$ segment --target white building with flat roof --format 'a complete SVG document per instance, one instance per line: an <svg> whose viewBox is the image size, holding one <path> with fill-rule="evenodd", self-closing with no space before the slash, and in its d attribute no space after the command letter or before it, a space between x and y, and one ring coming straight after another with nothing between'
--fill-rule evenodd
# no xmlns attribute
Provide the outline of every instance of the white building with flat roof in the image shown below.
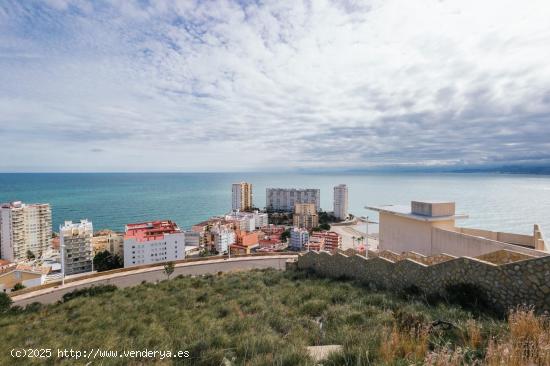
<svg viewBox="0 0 550 366"><path fill-rule="evenodd" d="M348 215L348 188L344 183L334 187L333 207L334 215L337 219L341 220L345 220Z"/></svg>
<svg viewBox="0 0 550 366"><path fill-rule="evenodd" d="M25 260L27 257L27 253L31 252L34 256L39 257L50 248L52 240L52 219L51 210L49 204L26 204L19 201L0 205L0 252L1 258L11 261Z"/></svg>
<svg viewBox="0 0 550 366"><path fill-rule="evenodd" d="M171 261L181 260L185 258L185 235L174 222L167 220L126 225L124 240L124 268L128 267L166 262Z"/></svg>
<svg viewBox="0 0 550 366"><path fill-rule="evenodd" d="M300 250L305 249L306 244L309 242L309 234L308 230L304 229L296 228L292 228L290 231L290 235L289 248L295 250Z"/></svg>
<svg viewBox="0 0 550 366"><path fill-rule="evenodd" d="M62 262L62 272L66 275L70 275L92 271L93 249L92 243L93 233L93 227L92 222L86 220L82 220L76 224L71 221L67 221L59 227L60 247Z"/></svg>
<svg viewBox="0 0 550 366"><path fill-rule="evenodd" d="M285 188L266 188L266 209L270 211L274 211L293 212L296 203L311 203L315 205L317 211L320 211L320 189L307 189Z"/></svg>
<svg viewBox="0 0 550 366"><path fill-rule="evenodd" d="M230 245L236 244L236 235L234 231L230 229L221 226L213 229L213 233L214 247L217 252L221 254L228 251Z"/></svg>

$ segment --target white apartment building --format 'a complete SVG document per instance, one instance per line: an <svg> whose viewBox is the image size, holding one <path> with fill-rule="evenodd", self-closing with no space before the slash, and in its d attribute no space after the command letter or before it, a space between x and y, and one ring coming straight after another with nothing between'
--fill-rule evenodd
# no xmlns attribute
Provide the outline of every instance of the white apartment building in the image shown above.
<svg viewBox="0 0 550 366"><path fill-rule="evenodd" d="M253 207L252 198L252 183L241 182L232 184L232 210L246 211L251 209Z"/></svg>
<svg viewBox="0 0 550 366"><path fill-rule="evenodd" d="M234 231L230 229L223 227L217 227L213 229L214 247L218 253L223 253L228 251L230 245L235 244L236 240L236 235Z"/></svg>
<svg viewBox="0 0 550 366"><path fill-rule="evenodd" d="M289 248L295 250L302 250L306 245L309 241L309 233L306 229L293 228L290 232L290 237Z"/></svg>
<svg viewBox="0 0 550 366"><path fill-rule="evenodd" d="M254 215L255 224L255 228L258 229L269 226L268 214L266 213L262 213L257 210L255 210L253 215Z"/></svg>
<svg viewBox="0 0 550 366"><path fill-rule="evenodd" d="M124 267L127 267L181 260L185 258L185 235L174 222L167 220L144 223L130 224L126 225L124 240Z"/></svg>
<svg viewBox="0 0 550 366"><path fill-rule="evenodd" d="M267 213L262 213L257 210L253 212L246 212L234 211L226 215L225 215L224 219L235 223L237 228L243 231L253 231L263 227L268 226L269 222Z"/></svg>
<svg viewBox="0 0 550 366"><path fill-rule="evenodd" d="M66 276L81 273L92 271L93 249L92 245L93 229L92 221L82 220L78 224L71 221L67 221L59 227L60 246L62 262L62 271Z"/></svg>
<svg viewBox="0 0 550 366"><path fill-rule="evenodd" d="M231 222L235 224L236 228L242 231L253 231L255 228L255 219L253 214L251 213L235 211L229 214L225 215L224 219Z"/></svg>
<svg viewBox="0 0 550 366"><path fill-rule="evenodd" d="M0 252L1 258L11 261L25 260L28 252L32 252L36 257L40 257L51 245L52 237L52 221L51 210L49 204L26 204L19 201L0 205Z"/></svg>
<svg viewBox="0 0 550 366"><path fill-rule="evenodd" d="M337 219L341 220L345 220L348 215L348 189L345 184L341 184L334 187L334 196L333 207L334 215Z"/></svg>
<svg viewBox="0 0 550 366"><path fill-rule="evenodd" d="M315 204L316 209L320 210L320 190L318 189L274 188L266 188L266 208L271 211L277 211L292 212L296 203L310 203Z"/></svg>

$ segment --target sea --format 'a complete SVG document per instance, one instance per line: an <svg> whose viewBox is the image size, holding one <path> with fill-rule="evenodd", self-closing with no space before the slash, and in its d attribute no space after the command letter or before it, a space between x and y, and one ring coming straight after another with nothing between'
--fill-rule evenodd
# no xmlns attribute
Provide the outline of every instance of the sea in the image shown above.
<svg viewBox="0 0 550 366"><path fill-rule="evenodd" d="M294 173L13 173L1 173L0 178L0 202L19 201L30 203L49 203L52 208L54 232L66 220L90 219L95 230L108 229L123 231L125 224L163 219L174 220L181 228L187 228L212 216L223 214L231 210L231 183L245 181L253 183L253 200L256 207L265 208L266 187L291 188L319 188L321 195L321 209L332 211L333 187L338 184L348 184L350 212L358 216L367 216L376 223L377 215L364 206L391 204L410 204L410 200L432 200L455 201L458 213L468 214L470 218L459 221L456 225L527 234L532 234L534 222L540 224L544 232L550 234L550 176L539 175L460 173L364 173L342 174ZM369 229L376 233L376 224Z"/></svg>

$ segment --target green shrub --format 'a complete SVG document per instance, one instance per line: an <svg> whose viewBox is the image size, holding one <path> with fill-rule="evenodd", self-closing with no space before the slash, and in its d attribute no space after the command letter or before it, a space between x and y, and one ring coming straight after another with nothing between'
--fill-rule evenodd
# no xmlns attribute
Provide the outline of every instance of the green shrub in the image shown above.
<svg viewBox="0 0 550 366"><path fill-rule="evenodd" d="M13 302L10 296L3 292L0 292L0 313L2 313L7 312L10 308Z"/></svg>
<svg viewBox="0 0 550 366"><path fill-rule="evenodd" d="M118 288L114 285L98 285L80 289L77 289L71 292L67 293L63 295L63 303L73 299L80 297L89 297L111 292L115 291Z"/></svg>

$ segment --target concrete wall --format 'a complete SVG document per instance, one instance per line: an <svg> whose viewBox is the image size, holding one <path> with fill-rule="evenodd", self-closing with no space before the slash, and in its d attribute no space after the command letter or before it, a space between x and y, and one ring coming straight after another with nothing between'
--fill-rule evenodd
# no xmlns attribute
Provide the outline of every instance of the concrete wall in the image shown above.
<svg viewBox="0 0 550 366"><path fill-rule="evenodd" d="M445 289L447 285L464 283L478 286L486 293L491 303L494 307L503 311L521 304L533 305L538 312L550 311L550 256L536 258L499 265L472 258L463 257L457 258L431 265L427 265L408 259L396 262L380 257L368 259L359 255L349 256L340 253L334 254L323 252L309 252L298 257L295 268L312 270L320 275L333 278L347 277L356 279L362 282L389 289L400 290L414 285L427 294L445 294Z"/></svg>
<svg viewBox="0 0 550 366"><path fill-rule="evenodd" d="M469 235L454 231L434 228L432 233L431 250L431 254L447 253L456 256L460 256L477 257L481 255L504 249L521 253L537 257L542 256L549 255L550 253L535 250L516 245L494 240L488 239L478 236Z"/></svg>
<svg viewBox="0 0 550 366"><path fill-rule="evenodd" d="M432 255L431 243L432 229L434 227L450 229L454 227L454 220L431 222L427 222L414 220L383 212L380 212L379 239L379 250L389 250L397 253L411 251L426 255Z"/></svg>
<svg viewBox="0 0 550 366"><path fill-rule="evenodd" d="M549 246L545 242L543 234L539 226L540 225L535 224L534 227L534 241L535 249L545 251L550 251L550 250Z"/></svg>
<svg viewBox="0 0 550 366"><path fill-rule="evenodd" d="M476 236L480 236L491 240L520 245L532 247L534 248L534 241L533 236L511 233L501 232L497 232L486 230L481 229L469 228L457 227L454 231L469 235Z"/></svg>

